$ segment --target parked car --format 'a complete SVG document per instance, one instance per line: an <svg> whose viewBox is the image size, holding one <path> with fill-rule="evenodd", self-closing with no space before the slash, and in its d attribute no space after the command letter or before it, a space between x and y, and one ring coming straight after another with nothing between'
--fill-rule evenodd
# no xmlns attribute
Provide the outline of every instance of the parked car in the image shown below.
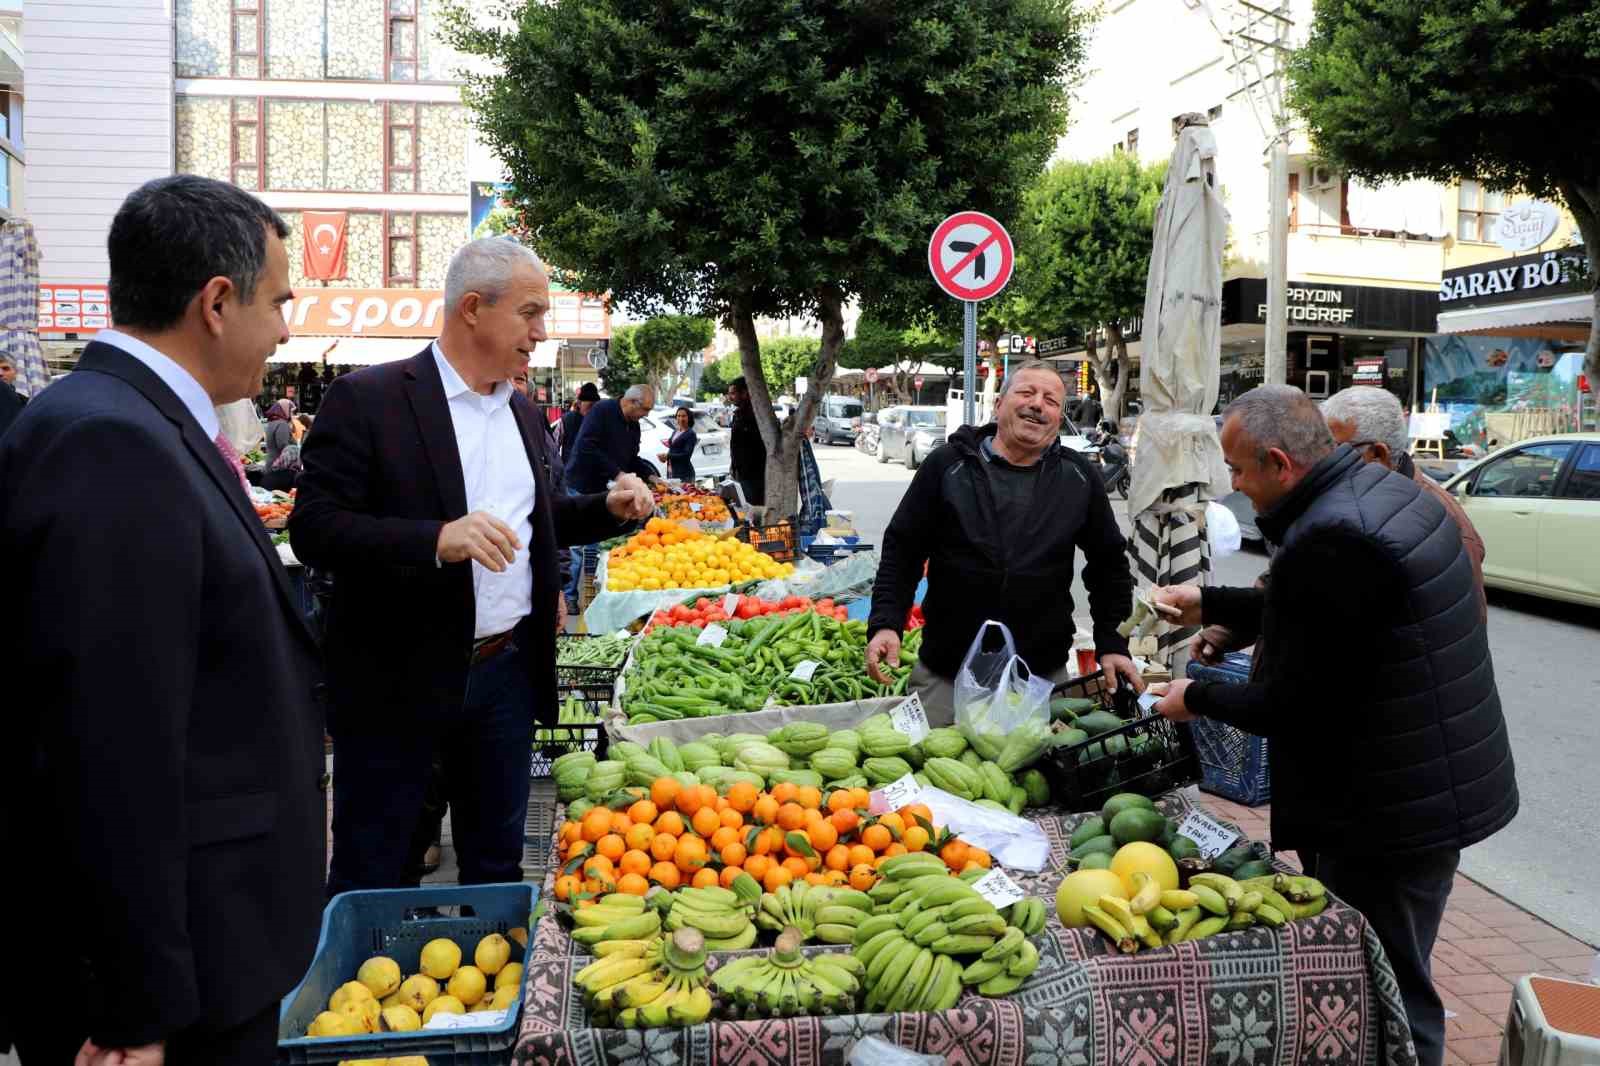
<svg viewBox="0 0 1600 1066"><path fill-rule="evenodd" d="M1593 549L1600 530L1600 433L1577 433L1535 438L1506 447L1472 466L1445 484L1456 496L1486 544L1483 571L1486 585L1592 606L1600 606L1600 558Z"/></svg>
<svg viewBox="0 0 1600 1066"><path fill-rule="evenodd" d="M731 458L728 446L728 432L722 429L709 417L697 414L694 421L697 443L692 459L697 479L725 477L731 469ZM666 465L658 459L659 454L667 450L667 442L672 434L675 411L669 410L660 413L653 411L640 420L640 442L639 455L663 476L667 473Z"/></svg>
<svg viewBox="0 0 1600 1066"><path fill-rule="evenodd" d="M861 430L863 419L863 407L860 401L852 397L838 396L826 396L819 402L813 422L814 440L821 444L845 443L853 444Z"/></svg>
<svg viewBox="0 0 1600 1066"><path fill-rule="evenodd" d="M880 417L880 431L878 459L881 464L896 459L913 470L917 462L913 450L915 436L920 432L925 435L929 444L923 452L923 457L946 438L946 411L945 407L901 405L887 409Z"/></svg>

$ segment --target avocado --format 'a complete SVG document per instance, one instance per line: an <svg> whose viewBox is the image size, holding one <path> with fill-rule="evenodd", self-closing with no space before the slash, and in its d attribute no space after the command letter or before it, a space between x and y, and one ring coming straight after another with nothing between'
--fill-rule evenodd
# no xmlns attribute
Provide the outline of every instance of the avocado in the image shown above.
<svg viewBox="0 0 1600 1066"><path fill-rule="evenodd" d="M1232 875L1237 880L1242 880L1273 875L1275 871L1271 864L1264 860L1254 859L1239 866Z"/></svg>
<svg viewBox="0 0 1600 1066"><path fill-rule="evenodd" d="M1236 845L1212 859L1212 865L1215 870L1231 877L1240 866L1257 858L1253 846L1247 843Z"/></svg>
<svg viewBox="0 0 1600 1066"><path fill-rule="evenodd" d="M1105 821L1100 815L1095 815L1088 818L1073 831L1069 839L1069 847L1074 848L1090 840L1107 834L1107 826Z"/></svg>
<svg viewBox="0 0 1600 1066"><path fill-rule="evenodd" d="M1071 721L1080 715L1092 712L1098 708L1099 704L1093 699L1079 697L1067 697L1052 700L1050 704L1050 714L1052 719Z"/></svg>
<svg viewBox="0 0 1600 1066"><path fill-rule="evenodd" d="M1117 845L1115 839L1110 835L1103 835L1093 838L1071 849L1069 856L1074 859L1081 859L1085 856L1097 852L1103 852L1109 855L1115 850Z"/></svg>
<svg viewBox="0 0 1600 1066"><path fill-rule="evenodd" d="M1131 807L1137 807L1152 811L1155 810L1155 804L1147 797L1141 794L1124 792L1110 796L1105 802L1101 811L1101 816L1108 826L1117 814Z"/></svg>
<svg viewBox="0 0 1600 1066"><path fill-rule="evenodd" d="M1165 819L1157 812L1143 807L1131 806L1119 812L1111 821L1109 825L1111 835L1119 846L1136 841L1154 841L1159 837L1165 826Z"/></svg>
<svg viewBox="0 0 1600 1066"><path fill-rule="evenodd" d="M1078 861L1078 869L1109 869L1112 861L1112 854L1108 852L1092 852Z"/></svg>
<svg viewBox="0 0 1600 1066"><path fill-rule="evenodd" d="M1165 845L1166 849L1175 861L1187 858L1197 859L1201 857L1201 853L1197 844L1188 837L1180 836L1175 836L1170 844Z"/></svg>
<svg viewBox="0 0 1600 1066"><path fill-rule="evenodd" d="M1164 824L1163 831L1156 841L1164 847L1170 847L1177 835L1177 828L1179 823L1174 819L1169 817L1164 819Z"/></svg>
<svg viewBox="0 0 1600 1066"><path fill-rule="evenodd" d="M1112 712L1098 710L1086 714L1080 715L1075 722L1076 726L1086 731L1092 735L1097 735L1120 728L1128 724Z"/></svg>
<svg viewBox="0 0 1600 1066"><path fill-rule="evenodd" d="M1057 747L1066 747L1083 743L1089 739L1089 734L1080 729L1070 727L1056 732L1052 738L1052 746Z"/></svg>

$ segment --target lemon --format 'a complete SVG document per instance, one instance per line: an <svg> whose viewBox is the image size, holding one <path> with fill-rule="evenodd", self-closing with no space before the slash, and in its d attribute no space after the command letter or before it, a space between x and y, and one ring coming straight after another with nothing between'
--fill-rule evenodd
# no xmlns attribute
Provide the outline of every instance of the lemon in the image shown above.
<svg viewBox="0 0 1600 1066"><path fill-rule="evenodd" d="M520 986L524 971L521 963L512 962L503 967L496 976L494 985L497 990L507 986Z"/></svg>
<svg viewBox="0 0 1600 1066"><path fill-rule="evenodd" d="M382 998L394 992L401 984L401 974L399 966L393 959L380 956L366 960L358 971L357 980L371 991L375 998Z"/></svg>
<svg viewBox="0 0 1600 1066"><path fill-rule="evenodd" d="M401 1005L384 1009L381 1015L382 1029L386 1031L405 1032L420 1030L422 1023L419 1013L408 1006Z"/></svg>
<svg viewBox="0 0 1600 1066"><path fill-rule="evenodd" d="M496 988L492 1002L494 1009L505 1009L511 1007L515 1002L520 991L518 984L513 984Z"/></svg>
<svg viewBox="0 0 1600 1066"><path fill-rule="evenodd" d="M357 981L351 981L340 986L331 996L329 1002L329 1010L338 1012L348 1002L355 1000L376 1000L369 986Z"/></svg>
<svg viewBox="0 0 1600 1066"><path fill-rule="evenodd" d="M313 1020L307 1031L307 1037L333 1037L359 1035L364 1029L358 1020L340 1012L327 1011L318 1014Z"/></svg>
<svg viewBox="0 0 1600 1066"><path fill-rule="evenodd" d="M497 975L510 959L511 946L508 940L499 934L490 934L481 940L475 950L474 959L477 969L487 976Z"/></svg>
<svg viewBox="0 0 1600 1066"><path fill-rule="evenodd" d="M462 955L460 947L449 939L439 938L429 942L421 952L419 967L422 973L437 980L448 980L454 973L460 964Z"/></svg>
<svg viewBox="0 0 1600 1066"><path fill-rule="evenodd" d="M433 1000L422 1014L422 1022L425 1027L433 1016L439 1013L466 1014L466 1007L460 1000L450 995L444 995Z"/></svg>
<svg viewBox="0 0 1600 1066"><path fill-rule="evenodd" d="M440 988L436 980L424 974L419 974L408 978L403 982L397 993L400 1003L418 1012L424 1010L430 1002L439 996Z"/></svg>
<svg viewBox="0 0 1600 1066"><path fill-rule="evenodd" d="M354 1020L360 1031L371 1033L377 1031L381 1008L375 999L348 999L339 1009L338 1012Z"/></svg>
<svg viewBox="0 0 1600 1066"><path fill-rule="evenodd" d="M487 987L487 981L483 972L475 966L462 966L455 971L448 983L446 989L447 993L469 1007L475 1004L482 999Z"/></svg>

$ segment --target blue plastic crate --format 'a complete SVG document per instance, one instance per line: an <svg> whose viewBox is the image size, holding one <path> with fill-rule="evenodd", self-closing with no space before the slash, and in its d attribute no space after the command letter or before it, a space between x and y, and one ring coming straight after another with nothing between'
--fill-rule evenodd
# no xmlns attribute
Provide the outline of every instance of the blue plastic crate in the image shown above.
<svg viewBox="0 0 1600 1066"><path fill-rule="evenodd" d="M434 886L415 889L346 892L334 897L325 909L319 943L309 972L280 1005L278 1064L284 1066L418 1055L426 1057L431 1066L497 1066L509 1062L519 1025L526 990L521 989L504 1025L491 1029L422 1031L335 1038L306 1038L303 1034L340 984L353 980L361 964L377 954L393 958L406 976L418 972L421 948L440 936L455 941L469 961L481 937L521 926L532 936L530 917L539 891L529 883L472 886ZM439 908L444 916L415 917L412 913L421 908ZM524 951L513 941L512 961L523 961ZM458 916L463 907L471 907L472 917Z"/></svg>
<svg viewBox="0 0 1600 1066"><path fill-rule="evenodd" d="M1244 732L1226 723L1200 718L1191 723L1191 729L1199 755L1202 773L1201 790L1252 807L1270 802L1271 790L1268 740ZM1214 667L1191 661L1187 667L1187 676L1193 680L1234 684L1242 684L1248 681L1252 659L1248 653L1234 652L1226 655L1222 664Z"/></svg>

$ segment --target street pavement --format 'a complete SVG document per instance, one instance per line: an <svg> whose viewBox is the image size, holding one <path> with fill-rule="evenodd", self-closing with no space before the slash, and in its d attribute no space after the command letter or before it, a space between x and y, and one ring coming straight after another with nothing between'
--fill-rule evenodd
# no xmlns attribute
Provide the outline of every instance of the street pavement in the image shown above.
<svg viewBox="0 0 1600 1066"><path fill-rule="evenodd" d="M1600 661L1593 652L1600 638L1600 611L1491 590L1489 616L1491 652L1518 768L1521 811L1509 828L1463 853L1461 870L1481 884L1585 942L1600 945L1600 848L1595 847L1594 815L1600 808L1600 781L1592 769L1600 744L1600 718L1595 715L1596 692L1600 692ZM824 479L835 479L834 506L852 511L863 540L877 545L913 474L898 463L883 464L853 448L822 446L815 448ZM1218 584L1249 585L1269 564L1264 551L1250 547L1215 562ZM1080 579L1073 593L1080 625L1086 628L1088 616ZM1124 500L1112 499L1125 533L1129 527Z"/></svg>

